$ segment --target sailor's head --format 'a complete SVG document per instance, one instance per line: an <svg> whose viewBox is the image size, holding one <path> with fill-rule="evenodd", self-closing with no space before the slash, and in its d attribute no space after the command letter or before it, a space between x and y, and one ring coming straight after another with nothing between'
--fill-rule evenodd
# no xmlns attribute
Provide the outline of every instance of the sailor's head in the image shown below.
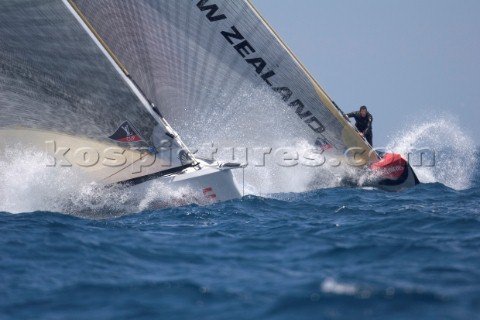
<svg viewBox="0 0 480 320"><path fill-rule="evenodd" d="M363 118L364 117L366 116L368 111L367 112L367 107L365 106L361 106L360 109L360 114Z"/></svg>

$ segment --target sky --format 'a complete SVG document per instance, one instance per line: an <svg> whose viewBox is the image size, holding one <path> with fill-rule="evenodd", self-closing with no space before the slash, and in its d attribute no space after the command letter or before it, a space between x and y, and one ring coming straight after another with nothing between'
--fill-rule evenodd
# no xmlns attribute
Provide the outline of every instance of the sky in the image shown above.
<svg viewBox="0 0 480 320"><path fill-rule="evenodd" d="M375 146L386 146L391 139L410 131L422 123L439 119L447 120L452 126L446 126L444 131L447 137L451 128L461 126L463 133L480 145L480 47L480 1L476 0L328 0L251 0L254 4L334 101L346 112L357 110L362 105L366 105L374 118L373 129Z"/></svg>

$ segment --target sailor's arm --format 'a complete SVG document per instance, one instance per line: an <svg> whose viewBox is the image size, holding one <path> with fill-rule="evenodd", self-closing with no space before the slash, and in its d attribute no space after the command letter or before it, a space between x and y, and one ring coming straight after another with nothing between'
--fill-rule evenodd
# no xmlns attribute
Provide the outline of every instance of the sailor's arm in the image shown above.
<svg viewBox="0 0 480 320"><path fill-rule="evenodd" d="M355 112L351 112L343 115L346 117L344 118L348 120L350 118L355 116Z"/></svg>

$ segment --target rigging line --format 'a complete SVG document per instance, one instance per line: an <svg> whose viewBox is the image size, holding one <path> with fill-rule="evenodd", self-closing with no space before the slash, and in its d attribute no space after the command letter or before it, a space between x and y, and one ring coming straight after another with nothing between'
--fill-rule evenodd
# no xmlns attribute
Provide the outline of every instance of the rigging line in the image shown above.
<svg viewBox="0 0 480 320"><path fill-rule="evenodd" d="M245 195L245 167L241 168L243 169L243 198Z"/></svg>

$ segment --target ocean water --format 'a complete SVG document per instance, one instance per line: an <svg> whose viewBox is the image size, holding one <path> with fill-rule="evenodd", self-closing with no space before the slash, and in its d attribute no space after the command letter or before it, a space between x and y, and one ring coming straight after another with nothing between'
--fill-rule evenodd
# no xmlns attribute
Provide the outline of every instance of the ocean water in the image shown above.
<svg viewBox="0 0 480 320"><path fill-rule="evenodd" d="M290 177L282 175L274 168L264 168L259 180L246 176L249 195L241 199L208 206L190 206L149 210L148 204L131 208L128 190L95 186L68 171L55 175L37 160L43 154L20 148L8 150L0 160L0 319L343 319L480 319L480 168L474 142L452 123L439 119L420 123L391 141L387 149L405 154L412 149L428 148L434 151L434 161L427 157L424 164L414 168L423 184L394 194L366 187L346 188L330 183L305 192L278 192L269 185L280 185L287 180L295 183L292 190L303 189L301 176L294 170ZM448 145L441 138L446 129L453 142Z"/></svg>
<svg viewBox="0 0 480 320"><path fill-rule="evenodd" d="M276 194L270 197L248 196L242 199L205 207L191 206L143 212L102 219L74 216L60 212L0 213L0 319L386 319L480 319L480 169L476 167L466 188L456 190L440 183L427 183L399 193L389 193L369 188L327 188L309 192Z"/></svg>

